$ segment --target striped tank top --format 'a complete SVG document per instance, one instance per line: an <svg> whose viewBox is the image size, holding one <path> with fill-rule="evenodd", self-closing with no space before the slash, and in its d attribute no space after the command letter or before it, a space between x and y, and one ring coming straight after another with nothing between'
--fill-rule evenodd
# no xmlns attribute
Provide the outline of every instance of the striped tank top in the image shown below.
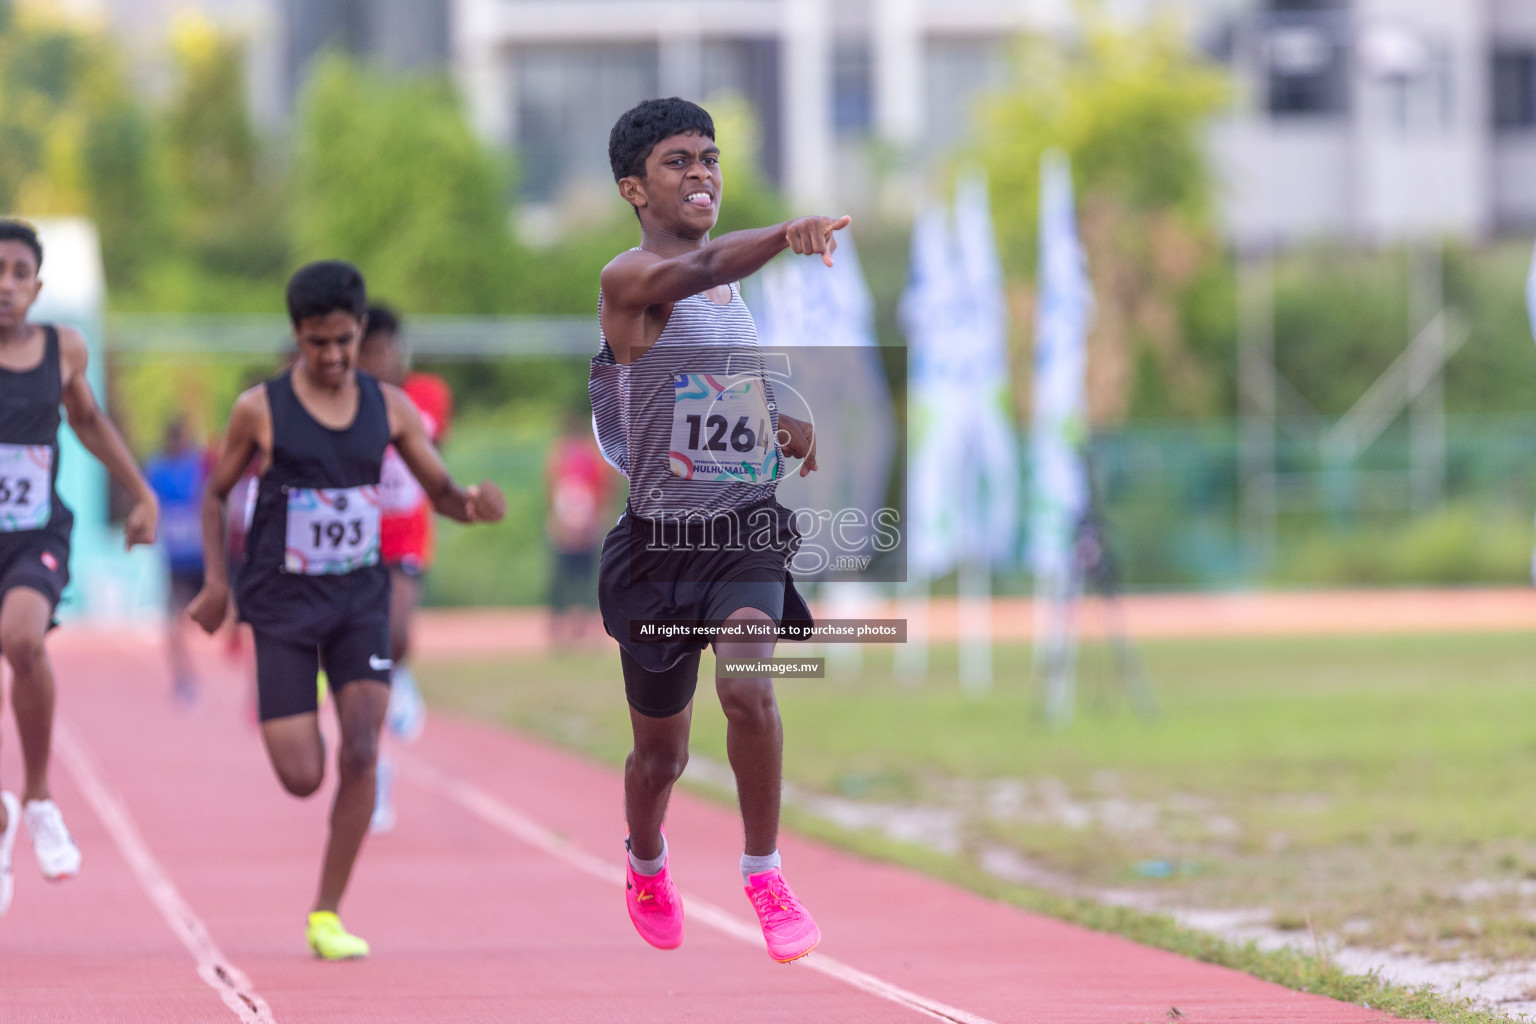
<svg viewBox="0 0 1536 1024"><path fill-rule="evenodd" d="M731 285L731 302L722 306L700 293L675 302L667 324L652 347L631 363L619 364L600 327L601 349L591 360L589 384L595 434L604 458L630 480L629 509L644 518L718 515L773 499L783 461L776 442L777 418L754 322L735 283ZM705 382L750 380L767 390L768 433L758 450L764 456L736 479L701 479L688 472L689 461L674 450L675 421L688 419L677 406L690 387ZM694 444L709 447L712 439L730 457L732 442L761 437L762 432L741 424L729 424L717 439L694 423ZM738 432L727 441L731 426Z"/></svg>

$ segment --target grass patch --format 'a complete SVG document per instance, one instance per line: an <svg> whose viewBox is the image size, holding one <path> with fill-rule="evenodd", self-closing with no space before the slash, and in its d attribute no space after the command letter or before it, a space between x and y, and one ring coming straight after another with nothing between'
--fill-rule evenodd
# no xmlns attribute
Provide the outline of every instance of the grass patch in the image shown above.
<svg viewBox="0 0 1536 1024"><path fill-rule="evenodd" d="M1536 636L1375 637L1146 643L1141 648L1163 712L1151 723L1133 716L1113 683L1106 652L1085 649L1078 716L1064 731L1048 731L1037 718L1026 647L999 647L994 692L979 698L961 692L953 649L935 649L929 678L911 686L895 680L888 651L868 650L862 670L826 680L786 682L778 688L786 736L786 778L808 790L872 804L940 806L960 813L963 849L953 856L786 811L793 827L856 850L923 870L1012 903L1286 984L1399 1014L1449 1021L1495 1021L1507 1018L1423 991L1404 990L1344 974L1322 957L1241 947L1180 927L1171 918L1010 886L979 869L975 855L980 844L1001 844L1088 887L1134 889L1168 907L1264 907L1276 925L1349 936L1351 942L1437 957L1515 958L1536 955L1536 823L1526 794L1536 793L1536 693L1529 681ZM535 732L610 763L620 763L631 742L616 657L593 654L497 663L424 665L422 684L433 704ZM716 700L702 698L695 707L694 752L725 761L725 725Z"/></svg>

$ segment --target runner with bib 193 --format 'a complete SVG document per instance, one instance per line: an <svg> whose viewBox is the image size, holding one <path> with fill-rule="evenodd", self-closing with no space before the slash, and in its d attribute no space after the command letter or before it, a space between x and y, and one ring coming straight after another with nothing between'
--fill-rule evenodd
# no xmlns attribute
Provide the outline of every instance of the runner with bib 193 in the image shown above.
<svg viewBox="0 0 1536 1024"><path fill-rule="evenodd" d="M390 578L380 554L380 480L385 448L392 443L439 513L463 522L497 522L506 510L502 493L489 481L461 490L448 475L409 397L355 368L365 323L366 295L362 274L349 262L325 261L302 267L289 281L286 300L300 357L287 371L239 396L205 494L203 512L206 582L188 612L210 634L223 624L230 595L224 548L226 501L254 455L260 462L256 502L234 594L240 617L254 628L259 711L263 741L283 788L299 798L312 795L322 783L325 752L319 726L316 678L322 667L329 678L341 734L337 760L339 779L318 893L307 921L306 941L316 956L329 960L367 956L369 943L343 929L337 911L374 808L378 738L388 702L392 662L389 626Z"/></svg>

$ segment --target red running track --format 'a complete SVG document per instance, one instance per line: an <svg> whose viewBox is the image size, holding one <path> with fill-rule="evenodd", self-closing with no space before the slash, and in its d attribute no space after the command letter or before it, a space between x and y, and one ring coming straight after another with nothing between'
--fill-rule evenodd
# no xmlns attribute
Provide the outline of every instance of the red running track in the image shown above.
<svg viewBox="0 0 1536 1024"><path fill-rule="evenodd" d="M18 849L16 904L0 924L0 1022L544 1022L814 1021L1163 1022L1175 1005L1189 1024L1384 1020L1378 1012L1280 988L1246 976L993 903L939 882L786 835L782 845L787 873L827 936L820 951L796 965L777 965L768 958L736 876L741 826L730 811L680 793L674 799L668 833L689 919L683 948L667 954L650 949L633 933L622 905L621 789L617 772L508 732L435 715L420 742L400 757L399 827L366 845L343 911L347 924L374 944L367 961L333 964L312 960L303 946L303 920L314 884L330 795L299 802L281 793L245 714L243 686L226 666L191 715L172 709L157 648L141 636L101 636L69 628L54 635L61 727L53 775L55 792L85 856L81 877L55 886L42 881L24 837ZM9 787L20 781L13 727L7 714L2 776Z"/></svg>

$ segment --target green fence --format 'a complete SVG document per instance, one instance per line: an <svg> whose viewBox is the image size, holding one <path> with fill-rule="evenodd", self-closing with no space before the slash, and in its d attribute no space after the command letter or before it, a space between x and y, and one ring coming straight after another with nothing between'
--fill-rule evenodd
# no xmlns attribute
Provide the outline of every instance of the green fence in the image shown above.
<svg viewBox="0 0 1536 1024"><path fill-rule="evenodd" d="M1254 517L1245 495L1237 422L1218 420L1142 425L1096 434L1091 447L1092 468L1111 542L1126 587L1133 589L1217 589L1238 587L1519 583L1529 578L1536 497L1536 415L1490 416L1451 416L1444 428L1443 499L1416 508L1413 499L1414 454L1407 422L1396 423L1351 465L1331 465L1324 456L1323 419L1282 420L1275 424L1274 516ZM583 402L587 353L596 342L589 318L509 319L418 318L409 325L418 358L449 378L465 407L444 454L461 480L495 479L509 494L509 521L491 530L441 523L438 567L428 581L428 599L437 604L538 603L548 591L549 560L544 539L543 461L561 414ZM287 328L281 318L118 316L107 319L107 348L113 367L114 412L147 455L165 419L178 412L214 431L222 423L233 397L253 375L271 372ZM997 586L1003 592L1027 592L1030 581L1019 563L999 568Z"/></svg>
<svg viewBox="0 0 1536 1024"><path fill-rule="evenodd" d="M1112 542L1128 586L1137 588L1284 585L1380 585L1516 583L1528 579L1536 498L1536 417L1455 417L1446 424L1443 499L1415 508L1413 485L1416 459L1406 423L1389 430L1352 465L1332 465L1325 456L1320 425L1313 421L1280 423L1276 433L1273 518L1253 514L1245 500L1237 423L1228 422L1138 428L1097 435L1093 445L1093 465Z"/></svg>
<svg viewBox="0 0 1536 1024"><path fill-rule="evenodd" d="M1276 454L1276 511L1272 529L1244 518L1237 424L1229 421L1139 427L1095 435L1091 462L1114 554L1127 589L1221 589L1274 586L1519 584L1529 578L1536 496L1536 417L1451 418L1445 431L1445 501L1430 509L1414 509L1410 484L1413 460L1407 427L1388 431L1354 466L1331 466L1324 457L1316 423L1281 423ZM439 604L538 603L547 591L549 561L543 536L543 458L554 432L551 426L511 425L520 418L505 410L493 419L466 422L447 448L448 462L460 479L494 478L510 496L508 522L491 530L442 523L439 563L429 582L429 600ZM1021 565L999 571L999 590L1023 593L1030 585Z"/></svg>

